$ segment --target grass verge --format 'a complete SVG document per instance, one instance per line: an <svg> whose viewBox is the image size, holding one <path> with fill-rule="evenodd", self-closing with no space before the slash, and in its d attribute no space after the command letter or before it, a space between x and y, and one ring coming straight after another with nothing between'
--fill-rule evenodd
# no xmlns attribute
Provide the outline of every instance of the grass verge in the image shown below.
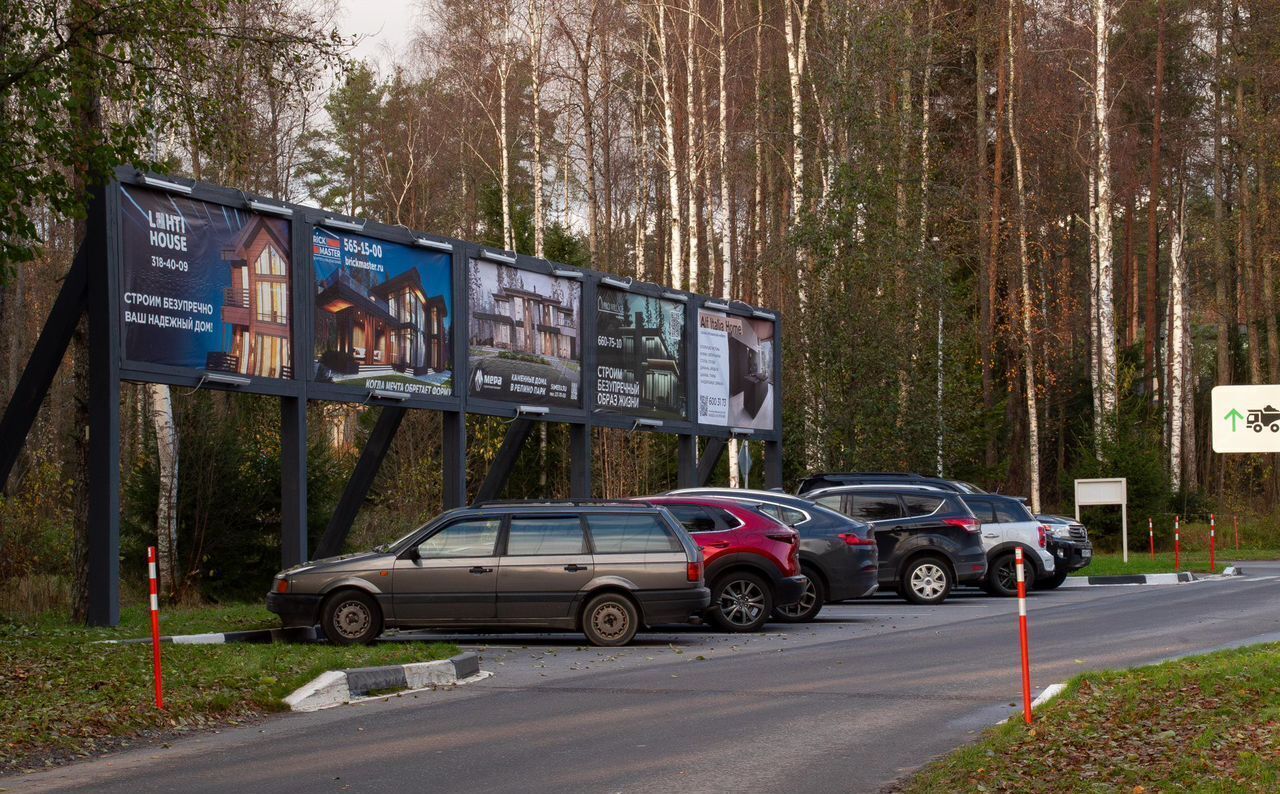
<svg viewBox="0 0 1280 794"><path fill-rule="evenodd" d="M95 644L95 640L149 636L149 618L145 609L127 609L116 629L86 629L49 617L23 623L0 621L0 771L9 771L90 755L116 746L129 737L187 731L220 725L233 725L284 707L282 697L326 670L385 664L397 664L446 658L458 652L449 644L395 643L366 646L228 644L200 646L163 645L165 711L154 708L150 645ZM279 621L258 604L197 608L171 608L162 614L162 633L169 634L239 630L272 627Z"/></svg>
<svg viewBox="0 0 1280 794"><path fill-rule="evenodd" d="M1128 563L1123 562L1121 553L1096 553L1091 565L1070 574L1074 576L1093 576L1162 573L1169 573L1178 570L1210 574L1208 550L1186 550L1181 554L1180 567L1175 569L1174 552L1159 552L1152 558L1146 549L1138 550L1131 548ZM1214 573L1220 573L1228 564L1248 560L1280 560L1280 549L1248 549L1239 551L1219 550L1216 556Z"/></svg>
<svg viewBox="0 0 1280 794"><path fill-rule="evenodd" d="M965 747L926 767L900 789L911 794L942 791L1026 792L1134 792L1174 790L1264 792L1280 791L1280 644L1219 652L1131 670L1084 674L1072 680L1064 694L1036 712L1035 726L1025 726L1019 717L988 731L977 744Z"/></svg>

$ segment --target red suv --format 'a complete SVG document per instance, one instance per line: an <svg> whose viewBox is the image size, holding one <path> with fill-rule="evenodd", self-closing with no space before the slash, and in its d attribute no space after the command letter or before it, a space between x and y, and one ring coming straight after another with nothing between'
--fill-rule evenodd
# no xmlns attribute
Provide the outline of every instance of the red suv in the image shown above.
<svg viewBox="0 0 1280 794"><path fill-rule="evenodd" d="M642 500L666 508L687 530L703 552L705 579L711 591L711 602L706 615L724 630L735 632L758 631L775 608L796 604L802 597L807 585L799 564L799 533L763 513L751 504L730 499L699 496L660 496Z"/></svg>

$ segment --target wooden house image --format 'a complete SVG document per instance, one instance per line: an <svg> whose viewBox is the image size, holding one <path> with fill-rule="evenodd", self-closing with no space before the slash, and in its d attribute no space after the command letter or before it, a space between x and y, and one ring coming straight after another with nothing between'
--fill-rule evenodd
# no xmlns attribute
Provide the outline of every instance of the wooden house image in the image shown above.
<svg viewBox="0 0 1280 794"><path fill-rule="evenodd" d="M253 215L236 236L232 247L222 250L222 259L230 265L232 285L225 290L222 311L224 334L223 351L208 354L205 368L215 371L225 371L254 376L281 378L292 378L291 339L289 319L289 244L288 225L276 219Z"/></svg>
<svg viewBox="0 0 1280 794"><path fill-rule="evenodd" d="M640 311L628 312L625 298L614 300L607 299L602 291L598 299L600 335L610 337L617 342L617 347L603 345L598 349L599 365L617 368L626 380L640 383L640 408L661 413L683 414L682 405L683 395L680 388L679 351L671 349L661 327L646 320L646 314Z"/></svg>
<svg viewBox="0 0 1280 794"><path fill-rule="evenodd" d="M411 268L385 281L369 285L359 280L346 268L340 268L319 285L317 307L330 314L336 327L336 335L330 334L329 349L323 356L324 362L340 379L343 375L365 377L393 372L417 376L450 369L446 324L447 308L443 296L427 296L419 271Z"/></svg>
<svg viewBox="0 0 1280 794"><path fill-rule="evenodd" d="M578 342L574 307L554 297L545 296L534 290L512 285L503 285L492 294L493 312L475 312L476 319L491 322L493 331L492 346L498 349L569 360L578 358Z"/></svg>

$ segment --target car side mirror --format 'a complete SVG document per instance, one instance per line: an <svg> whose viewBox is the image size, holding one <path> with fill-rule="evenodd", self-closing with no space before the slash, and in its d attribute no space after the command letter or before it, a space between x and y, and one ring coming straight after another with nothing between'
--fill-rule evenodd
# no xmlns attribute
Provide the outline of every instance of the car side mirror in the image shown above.
<svg viewBox="0 0 1280 794"><path fill-rule="evenodd" d="M407 559L417 562L421 560L421 554L418 546L414 545L408 550Z"/></svg>

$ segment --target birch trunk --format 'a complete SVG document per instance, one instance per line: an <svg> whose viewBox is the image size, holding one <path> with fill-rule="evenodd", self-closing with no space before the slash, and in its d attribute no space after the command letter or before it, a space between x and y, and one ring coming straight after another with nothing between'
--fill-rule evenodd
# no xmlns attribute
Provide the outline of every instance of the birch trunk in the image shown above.
<svg viewBox="0 0 1280 794"><path fill-rule="evenodd" d="M1157 380L1156 343L1158 336L1159 294L1159 248L1157 212L1159 207L1162 98L1165 61L1166 0L1159 0L1157 26L1157 46L1153 103L1152 139L1151 143L1148 206L1146 296L1144 339L1144 352L1147 389L1155 401L1159 392Z"/></svg>
<svg viewBox="0 0 1280 794"><path fill-rule="evenodd" d="M672 283L677 288L686 289L683 253L683 231L681 223L681 205L674 116L674 101L667 43L666 8L667 0L657 0L657 21L658 67L662 97L665 153L664 164L667 175L668 197L670 220L670 266Z"/></svg>
<svg viewBox="0 0 1280 794"><path fill-rule="evenodd" d="M1097 227L1098 249L1098 289L1097 322L1099 329L1099 358L1100 400L1102 411L1101 427L1104 440L1109 442L1114 439L1117 408L1117 367L1113 291L1114 285L1112 253L1112 204L1110 138L1107 83L1110 13L1107 0L1093 0L1095 23L1095 47L1096 65L1094 102L1098 128L1098 157L1097 174L1098 204Z"/></svg>
<svg viewBox="0 0 1280 794"><path fill-rule="evenodd" d="M515 247L511 210L510 147L510 140L508 122L508 87L510 66L508 49L504 40L501 47L498 69L499 83L499 116L501 194L504 248L509 251L514 251Z"/></svg>
<svg viewBox="0 0 1280 794"><path fill-rule="evenodd" d="M1099 288L1099 266L1097 240L1097 203L1096 136L1095 132L1091 149L1091 162L1088 171L1088 205L1089 213L1087 227L1090 242L1089 259L1089 332L1090 382L1093 414L1092 419L1093 445L1095 458L1101 461L1102 453L1102 408L1100 384L1099 330L1097 309Z"/></svg>
<svg viewBox="0 0 1280 794"><path fill-rule="evenodd" d="M695 130L698 111L695 95L696 43L697 0L687 0L686 57L686 153L686 175L687 225L689 290L696 292L699 288L700 241L699 236L699 204L697 198L697 188L699 177L699 168Z"/></svg>
<svg viewBox="0 0 1280 794"><path fill-rule="evenodd" d="M543 201L543 155L541 127L541 109L544 20L542 10L542 0L529 0L529 15L531 83L533 208L534 242L534 255L539 258L544 258L544 227L545 223Z"/></svg>
<svg viewBox="0 0 1280 794"><path fill-rule="evenodd" d="M757 23L755 31L755 104L753 117L754 173L753 209L756 224L753 256L755 273L754 298L757 304L763 303L764 279L763 260L767 226L764 193L764 150L762 126L762 114L764 105L763 66L764 0L757 0Z"/></svg>
<svg viewBox="0 0 1280 794"><path fill-rule="evenodd" d="M804 138L802 85L807 59L807 29L811 0L786 0L784 10L784 35L786 47L791 111L792 151L791 174L791 225L798 223L804 206L803 194L805 165L803 144ZM798 385L806 396L803 407L804 454L806 464L811 470L819 467L819 446L816 439L818 410L815 389L811 388L811 345L804 345L803 375ZM803 323L807 312L809 267L802 248L796 252L798 269L796 288L799 313Z"/></svg>
<svg viewBox="0 0 1280 794"><path fill-rule="evenodd" d="M1170 424L1169 443L1169 467L1172 489L1176 492L1181 490L1183 485L1182 455L1183 451L1185 368L1184 370L1184 324L1186 319L1184 307L1185 287L1185 268L1183 256L1185 196L1180 196L1170 224L1170 283L1169 292L1171 305L1169 381L1170 396L1169 401Z"/></svg>
<svg viewBox="0 0 1280 794"><path fill-rule="evenodd" d="M173 598L177 595L177 496L179 464L178 440L170 389L168 385L150 384L146 387L150 404L151 421L156 437L159 476L156 520L157 538L158 583L161 594Z"/></svg>
<svg viewBox="0 0 1280 794"><path fill-rule="evenodd" d="M989 308L983 327L984 341L984 407L990 412L995 406L994 384L998 267L1002 232L1000 223L1004 159L1004 116L1007 99L1007 37L1000 34L997 55L997 98L994 122L994 146L989 230L988 235L989 252L984 265L986 272L986 291L985 301ZM998 459L998 452L993 433L986 446L984 462L989 467L994 467Z"/></svg>
<svg viewBox="0 0 1280 794"><path fill-rule="evenodd" d="M1017 133L1015 107L1016 83L1016 42L1014 32L1014 3L1010 0L1007 13L1008 89L1006 117L1009 137L1014 156L1015 185L1017 197L1018 242L1022 311L1023 348L1026 408L1028 416L1029 474L1031 509L1033 513L1040 513L1039 431L1031 317L1033 304L1030 293L1029 262L1027 240L1025 191L1022 154Z"/></svg>
<svg viewBox="0 0 1280 794"><path fill-rule="evenodd" d="M1254 259L1251 177L1249 170L1250 152L1243 137L1245 122L1243 84L1238 80L1236 86L1236 102L1237 132L1241 135L1239 159L1240 163L1238 181L1239 206L1238 219L1240 246L1238 257L1243 286L1242 314L1247 327L1247 356L1251 384L1263 384L1261 361L1261 342L1258 325L1257 308L1257 277Z"/></svg>
<svg viewBox="0 0 1280 794"><path fill-rule="evenodd" d="M1224 175L1222 143L1222 117L1224 109L1221 86L1223 78L1222 66L1223 30L1223 1L1218 0L1216 7L1216 28L1213 62L1214 85L1213 156L1213 243L1215 294L1217 315L1216 354L1216 384L1227 385L1232 382L1232 371L1230 353L1230 326L1233 313L1228 294L1228 286L1233 280L1227 261L1226 248L1224 238Z"/></svg>

